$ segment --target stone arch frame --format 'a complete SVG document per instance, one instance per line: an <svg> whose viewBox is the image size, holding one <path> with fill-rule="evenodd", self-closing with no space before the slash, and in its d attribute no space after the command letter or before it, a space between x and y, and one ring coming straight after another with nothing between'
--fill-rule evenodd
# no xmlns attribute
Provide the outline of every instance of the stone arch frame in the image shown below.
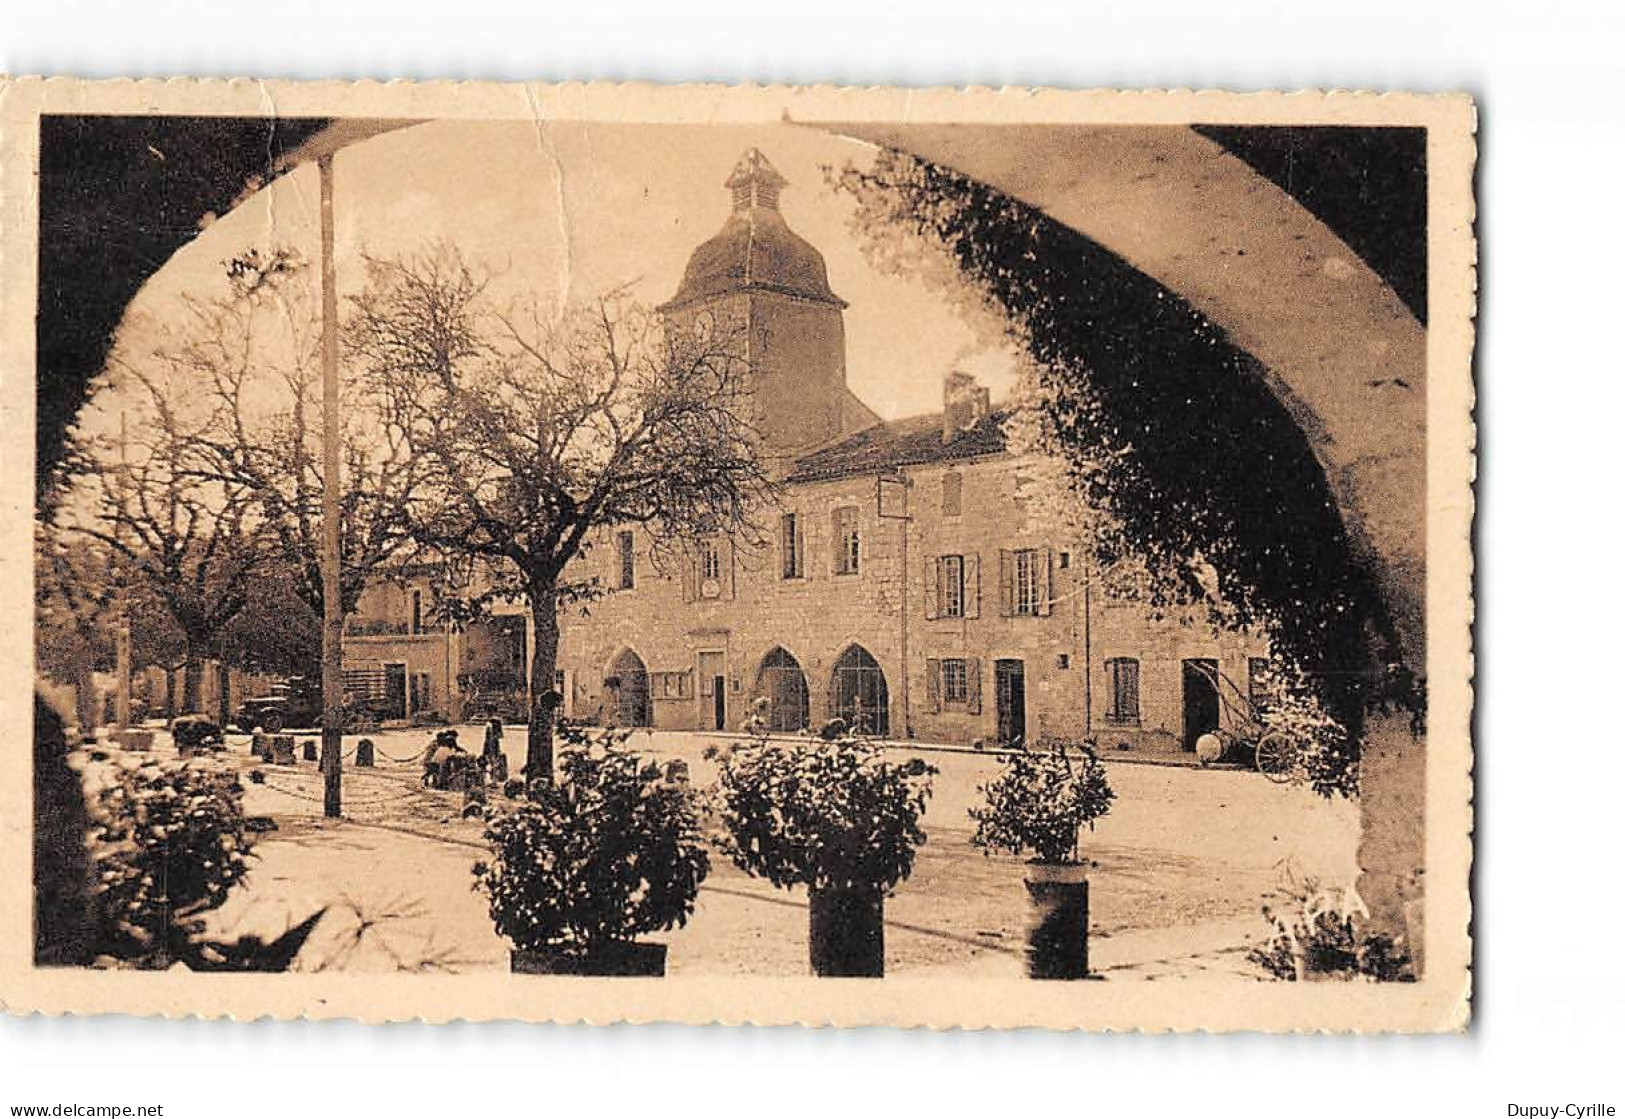
<svg viewBox="0 0 1625 1119"><path fill-rule="evenodd" d="M605 703L605 718L615 726L628 727L651 727L653 723L653 708L650 676L646 660L631 644L624 644L604 664L602 678L605 683L604 689L611 702ZM623 663L629 657L636 661L639 673L630 681L626 679ZM614 687L608 686L611 678L617 682Z"/></svg>
<svg viewBox="0 0 1625 1119"><path fill-rule="evenodd" d="M849 727L864 734L879 737L889 737L891 708L890 686L880 659L861 641L853 640L841 645L830 665L826 689L828 717L845 719ZM870 664L843 669L842 661L856 653L861 653ZM868 676L871 665L873 676Z"/></svg>
<svg viewBox="0 0 1625 1119"><path fill-rule="evenodd" d="M1212 139L1177 122L1139 127L1034 124L999 128L999 142L988 143L987 129L969 123L817 121L804 123L951 168L1033 206L1107 248L1190 303L1260 361L1270 388L1307 437L1347 530L1350 556L1367 572L1377 592L1382 649L1372 651L1372 672L1387 671L1398 688L1427 671L1428 534L1416 532L1416 517L1427 515L1429 460L1472 470L1471 425L1440 451L1427 425L1428 332L1391 288L1314 215ZM1378 926L1407 938L1418 975L1423 971L1426 772L1426 736L1420 719L1378 688L1362 735L1360 891ZM1439 105L1428 127L1470 136L1473 109L1467 101ZM1471 176L1442 185L1461 204L1471 204ZM1430 305L1437 294L1434 225L1429 223ZM1213 238L1210 215L1227 214L1233 236ZM1471 653L1465 627L1448 642ZM1430 211L1438 181L1429 176ZM1346 346L1347 338L1364 338L1364 347ZM1461 571L1471 569L1468 544ZM1470 313L1470 289L1461 308Z"/></svg>

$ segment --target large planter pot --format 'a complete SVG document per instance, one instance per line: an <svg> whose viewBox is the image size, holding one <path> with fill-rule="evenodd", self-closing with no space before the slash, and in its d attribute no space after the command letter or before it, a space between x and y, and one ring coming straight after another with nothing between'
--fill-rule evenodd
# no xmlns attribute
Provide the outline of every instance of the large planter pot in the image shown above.
<svg viewBox="0 0 1625 1119"><path fill-rule="evenodd" d="M665 944L645 942L610 942L584 951L577 947L552 947L534 950L516 949L510 952L510 971L515 974L606 977L665 977L667 948Z"/></svg>
<svg viewBox="0 0 1625 1119"><path fill-rule="evenodd" d="M881 891L826 888L812 888L809 892L809 953L811 969L816 977L882 978L884 973L883 895Z"/></svg>
<svg viewBox="0 0 1625 1119"><path fill-rule="evenodd" d="M1088 889L1087 866L1029 862L1026 869L1025 886L1031 902L1027 938L1027 973L1031 979L1074 980L1088 978Z"/></svg>

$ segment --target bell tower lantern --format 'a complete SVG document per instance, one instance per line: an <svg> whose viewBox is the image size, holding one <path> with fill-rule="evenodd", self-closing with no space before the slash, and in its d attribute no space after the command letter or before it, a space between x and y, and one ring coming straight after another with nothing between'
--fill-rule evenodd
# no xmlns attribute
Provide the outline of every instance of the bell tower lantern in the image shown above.
<svg viewBox="0 0 1625 1119"><path fill-rule="evenodd" d="M750 369L749 392L754 423L762 434L765 451L774 458L788 458L842 434L851 398L846 386L843 310L848 305L831 291L823 257L817 249L790 229L779 209L779 196L788 183L758 149L747 150L724 183L731 199L731 211L719 233L693 251L676 294L660 308L669 328L719 332L718 337L736 338Z"/></svg>

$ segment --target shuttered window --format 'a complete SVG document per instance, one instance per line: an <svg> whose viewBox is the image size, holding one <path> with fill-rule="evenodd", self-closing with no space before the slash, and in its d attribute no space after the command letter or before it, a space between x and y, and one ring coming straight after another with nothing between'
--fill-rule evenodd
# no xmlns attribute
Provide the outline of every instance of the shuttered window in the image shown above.
<svg viewBox="0 0 1625 1119"><path fill-rule="evenodd" d="M964 557L957 555L940 556L939 593L939 615L945 617L963 617L965 602Z"/></svg>
<svg viewBox="0 0 1625 1119"><path fill-rule="evenodd" d="M927 699L932 709L940 714L945 708L972 714L981 714L980 660L976 658L928 658L926 662Z"/></svg>
<svg viewBox="0 0 1625 1119"><path fill-rule="evenodd" d="M1019 616L1038 615L1040 607L1039 552L1035 549L1022 549L1014 552L1014 575L1012 613Z"/></svg>
<svg viewBox="0 0 1625 1119"><path fill-rule="evenodd" d="M1110 687L1111 705L1106 714L1108 723L1120 725L1138 724L1140 719L1139 662L1132 658L1111 658L1106 663Z"/></svg>

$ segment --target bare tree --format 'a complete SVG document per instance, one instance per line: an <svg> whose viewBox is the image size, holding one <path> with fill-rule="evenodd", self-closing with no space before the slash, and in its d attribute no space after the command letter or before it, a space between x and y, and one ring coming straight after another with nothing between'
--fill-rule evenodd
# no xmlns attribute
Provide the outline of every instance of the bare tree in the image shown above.
<svg viewBox="0 0 1625 1119"><path fill-rule="evenodd" d="M220 636L248 604L254 583L275 559L251 490L239 483L220 481L208 467L204 435L211 418L191 407L189 385L182 379L167 379L115 358L119 381L113 388L130 419L127 435L118 438L105 434L82 436L67 464L73 487L55 514L55 527L68 537L93 542L116 557L127 578L159 602L180 631L185 647L184 707L191 712L200 706L203 661L218 656Z"/></svg>
<svg viewBox="0 0 1625 1119"><path fill-rule="evenodd" d="M229 293L217 301L194 304L184 343L167 357L208 393L216 412L202 436L208 455L206 469L219 481L248 489L294 580L294 590L318 619L323 615L324 589L321 568L322 465L319 336L304 261L290 249L245 252L226 263ZM413 545L401 512L422 473L397 428L368 406L365 393L345 379L341 410L343 484L339 496L341 609L351 613L368 578Z"/></svg>
<svg viewBox="0 0 1625 1119"><path fill-rule="evenodd" d="M536 636L530 667L531 702L526 771L529 780L552 780L553 691L560 634L560 608L603 593L598 579L567 570L590 547L596 528L618 525L643 525L653 542L657 560L680 553L703 534L724 531L752 537L758 533L750 515L772 492L743 405L745 364L735 339L665 331L659 318L616 293L547 321L533 308L526 320L489 310L485 282L451 249L439 248L424 256L370 263L369 283L347 326L348 348L380 408L426 473L417 496L405 505L413 538L425 548L491 561L529 605Z"/></svg>

